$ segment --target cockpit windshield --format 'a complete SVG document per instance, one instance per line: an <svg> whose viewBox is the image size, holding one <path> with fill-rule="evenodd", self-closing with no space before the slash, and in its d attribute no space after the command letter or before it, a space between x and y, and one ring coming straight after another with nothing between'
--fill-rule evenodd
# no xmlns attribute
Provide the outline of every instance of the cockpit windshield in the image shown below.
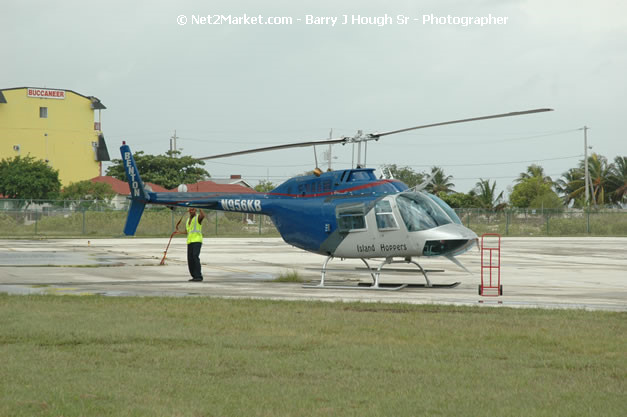
<svg viewBox="0 0 627 417"><path fill-rule="evenodd" d="M435 195L431 194L426 194L426 195L437 203L446 213L451 219L454 222L458 224L462 224L462 223L455 211L445 202L441 199Z"/></svg>
<svg viewBox="0 0 627 417"><path fill-rule="evenodd" d="M396 200L399 211L408 231L416 231L425 230L454 222L437 203L421 192L413 192L411 193L404 193L397 196Z"/></svg>

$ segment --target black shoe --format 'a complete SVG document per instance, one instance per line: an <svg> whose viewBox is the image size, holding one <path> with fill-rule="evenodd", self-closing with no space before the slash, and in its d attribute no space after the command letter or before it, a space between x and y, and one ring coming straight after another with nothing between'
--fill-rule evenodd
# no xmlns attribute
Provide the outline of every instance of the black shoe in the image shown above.
<svg viewBox="0 0 627 417"><path fill-rule="evenodd" d="M203 281L203 280L202 276L201 278L193 278L188 281L190 282L199 282Z"/></svg>

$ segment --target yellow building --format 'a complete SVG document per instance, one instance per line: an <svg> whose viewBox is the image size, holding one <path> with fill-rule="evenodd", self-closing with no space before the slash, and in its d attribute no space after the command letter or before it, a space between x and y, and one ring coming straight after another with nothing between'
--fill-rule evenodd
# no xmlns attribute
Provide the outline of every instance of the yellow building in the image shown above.
<svg viewBox="0 0 627 417"><path fill-rule="evenodd" d="M97 97L83 95L70 90L27 87L0 89L0 160L20 155L44 160L53 168L59 171L59 177L63 185L92 178L101 175L102 161L109 161L109 156L101 129L101 110L106 108Z"/></svg>

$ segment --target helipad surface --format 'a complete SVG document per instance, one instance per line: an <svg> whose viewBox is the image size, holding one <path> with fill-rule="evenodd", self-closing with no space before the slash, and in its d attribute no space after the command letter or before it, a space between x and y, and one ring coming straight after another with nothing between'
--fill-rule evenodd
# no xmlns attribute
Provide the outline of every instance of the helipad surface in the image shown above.
<svg viewBox="0 0 627 417"><path fill-rule="evenodd" d="M518 307L577 308L596 310L627 311L627 238L503 238L501 253L501 278L505 294L500 297L482 297L477 294L480 281L480 255L476 248L457 258L474 274L470 275L444 258L421 258L417 260L427 269L445 269L428 275L433 283L442 284L460 281L462 285L449 289L408 288L396 292L341 289L308 289L297 283L271 282L282 273L295 271L306 281L317 282L324 257L306 252L288 245L278 238L205 238L201 256L205 281L201 283L188 282L185 241L181 239L172 240L165 266L158 266L168 239L66 239L44 240L0 240L0 291L9 293L98 294L113 296L203 296L265 298L269 299L428 303L467 305L498 305ZM364 266L360 260L330 261L327 279L330 284L357 285L359 281L371 282L370 274L354 271ZM425 283L421 275L382 274L382 282L406 282ZM380 263L374 260L371 265L376 266Z"/></svg>

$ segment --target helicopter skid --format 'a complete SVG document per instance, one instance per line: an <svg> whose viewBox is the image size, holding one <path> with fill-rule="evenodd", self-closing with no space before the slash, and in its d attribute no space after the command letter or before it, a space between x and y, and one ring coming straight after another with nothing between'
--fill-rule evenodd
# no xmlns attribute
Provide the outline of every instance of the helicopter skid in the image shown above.
<svg viewBox="0 0 627 417"><path fill-rule="evenodd" d="M389 284L379 284L379 286L369 285L362 283L356 286L342 285L303 285L303 288L316 289L335 289L358 290L367 290L390 291L397 291L405 288L410 284L395 284L392 286Z"/></svg>
<svg viewBox="0 0 627 417"><path fill-rule="evenodd" d="M403 288L431 288L435 289L450 288L454 288L460 285L461 281L448 284L433 284L429 287L424 284L403 284L389 283L379 284L379 287L386 288L395 288L399 285L404 285ZM368 284L364 283L357 284L362 287L368 287Z"/></svg>
<svg viewBox="0 0 627 417"><path fill-rule="evenodd" d="M361 283L356 286L332 285L326 285L325 282L326 273L330 271L346 271L335 269L327 269L327 265L333 257L328 256L323 265L321 272L321 278L319 284L315 285L304 285L303 288L308 288L359 289L372 290L395 291L409 287L426 288L453 288L459 285L460 282L449 284L432 284L427 275L427 270L423 269L420 264L410 257L395 261L393 257L388 257L380 264L378 268L373 269L364 258L360 258L366 266L366 268L360 268L357 270L365 270L370 274L373 280L372 284ZM426 282L425 284L381 284L379 280L383 266L395 263L410 263L416 265L424 277ZM404 273L408 270L402 270Z"/></svg>

